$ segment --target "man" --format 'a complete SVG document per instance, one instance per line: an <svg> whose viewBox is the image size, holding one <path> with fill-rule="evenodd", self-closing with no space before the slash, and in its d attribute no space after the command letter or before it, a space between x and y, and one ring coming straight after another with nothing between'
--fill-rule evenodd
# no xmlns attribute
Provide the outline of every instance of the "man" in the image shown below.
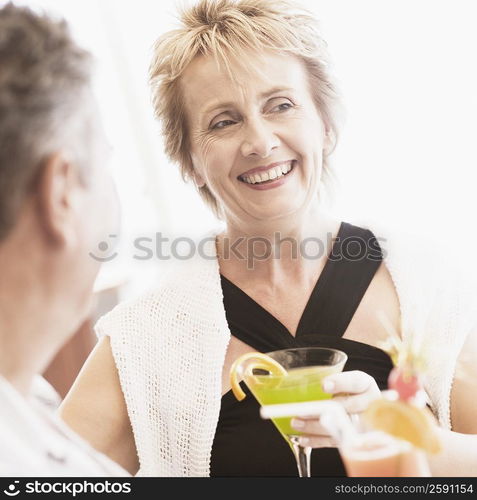
<svg viewBox="0 0 477 500"><path fill-rule="evenodd" d="M0 10L0 401L0 475L59 476L128 475L121 467L95 451L32 397L35 376L44 371L56 353L86 318L91 307L92 287L100 265L88 253L116 229L115 191L105 166L108 150L91 91L91 56L73 42L66 24L9 4Z"/></svg>

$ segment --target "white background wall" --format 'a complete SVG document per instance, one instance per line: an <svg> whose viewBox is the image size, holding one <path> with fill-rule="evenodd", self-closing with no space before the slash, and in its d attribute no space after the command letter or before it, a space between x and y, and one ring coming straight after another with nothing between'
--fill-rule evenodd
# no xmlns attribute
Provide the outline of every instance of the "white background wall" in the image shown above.
<svg viewBox="0 0 477 500"><path fill-rule="evenodd" d="M334 72L339 82L347 112L347 120L333 161L341 184L335 200L335 208L344 220L359 222L372 218L393 226L401 226L447 242L461 240L475 246L474 221L477 203L474 194L477 166L477 57L476 2L472 0L312 0L301 2L317 14L332 58ZM65 16L73 26L76 38L97 56L97 91L107 131L114 149L113 167L124 209L123 234L120 255L107 269L114 275L133 275L142 288L145 266L130 258L133 236L146 232L161 231L165 233L197 235L216 223L193 189L184 185L175 168L164 158L158 128L153 119L147 84L147 71L152 45L157 36L174 26L175 0L32 0L17 3L46 7Z"/></svg>

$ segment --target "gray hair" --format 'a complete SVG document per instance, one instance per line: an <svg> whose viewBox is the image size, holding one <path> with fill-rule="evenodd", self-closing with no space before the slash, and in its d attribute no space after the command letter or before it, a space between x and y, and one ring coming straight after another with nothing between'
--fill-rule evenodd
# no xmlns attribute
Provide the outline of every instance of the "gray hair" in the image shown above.
<svg viewBox="0 0 477 500"><path fill-rule="evenodd" d="M90 54L76 45L64 20L55 20L43 14L38 14L27 8L14 6L10 3L0 10L0 241L4 239L13 226L25 196L33 187L43 161L53 152L61 150L67 157L69 161L76 162L81 168L89 162L92 131L89 124L90 108L86 101L90 88L92 58Z"/></svg>

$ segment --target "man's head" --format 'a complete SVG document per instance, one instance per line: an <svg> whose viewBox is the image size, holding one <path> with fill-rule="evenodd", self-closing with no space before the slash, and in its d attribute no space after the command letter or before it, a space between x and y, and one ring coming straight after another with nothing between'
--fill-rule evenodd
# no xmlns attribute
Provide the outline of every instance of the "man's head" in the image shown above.
<svg viewBox="0 0 477 500"><path fill-rule="evenodd" d="M0 10L0 258L18 277L27 276L29 291L45 289L51 305L62 311L62 324L75 328L84 317L89 304L91 288L98 270L98 264L88 253L115 228L111 215L114 211L114 189L104 165L108 154L108 148L91 91L91 55L74 43L65 21L58 21L27 9L9 4Z"/></svg>
<svg viewBox="0 0 477 500"><path fill-rule="evenodd" d="M40 16L25 8L19 8L10 4L0 10L0 237L0 241L5 238L15 223L25 197L34 186L37 174L50 155L61 150L68 161L74 162L86 172L91 154L92 140L91 120L92 111L89 90L91 63L91 55L73 43L65 22L56 22L45 16Z"/></svg>

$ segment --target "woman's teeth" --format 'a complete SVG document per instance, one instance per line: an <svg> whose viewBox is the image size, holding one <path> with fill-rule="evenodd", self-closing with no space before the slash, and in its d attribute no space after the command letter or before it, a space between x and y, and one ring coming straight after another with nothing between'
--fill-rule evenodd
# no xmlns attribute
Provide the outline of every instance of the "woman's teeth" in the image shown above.
<svg viewBox="0 0 477 500"><path fill-rule="evenodd" d="M259 172L252 174L239 176L240 180L246 183L251 184L258 184L266 182L277 179L287 174L292 170L293 166L293 161L287 163L270 169L266 171Z"/></svg>

